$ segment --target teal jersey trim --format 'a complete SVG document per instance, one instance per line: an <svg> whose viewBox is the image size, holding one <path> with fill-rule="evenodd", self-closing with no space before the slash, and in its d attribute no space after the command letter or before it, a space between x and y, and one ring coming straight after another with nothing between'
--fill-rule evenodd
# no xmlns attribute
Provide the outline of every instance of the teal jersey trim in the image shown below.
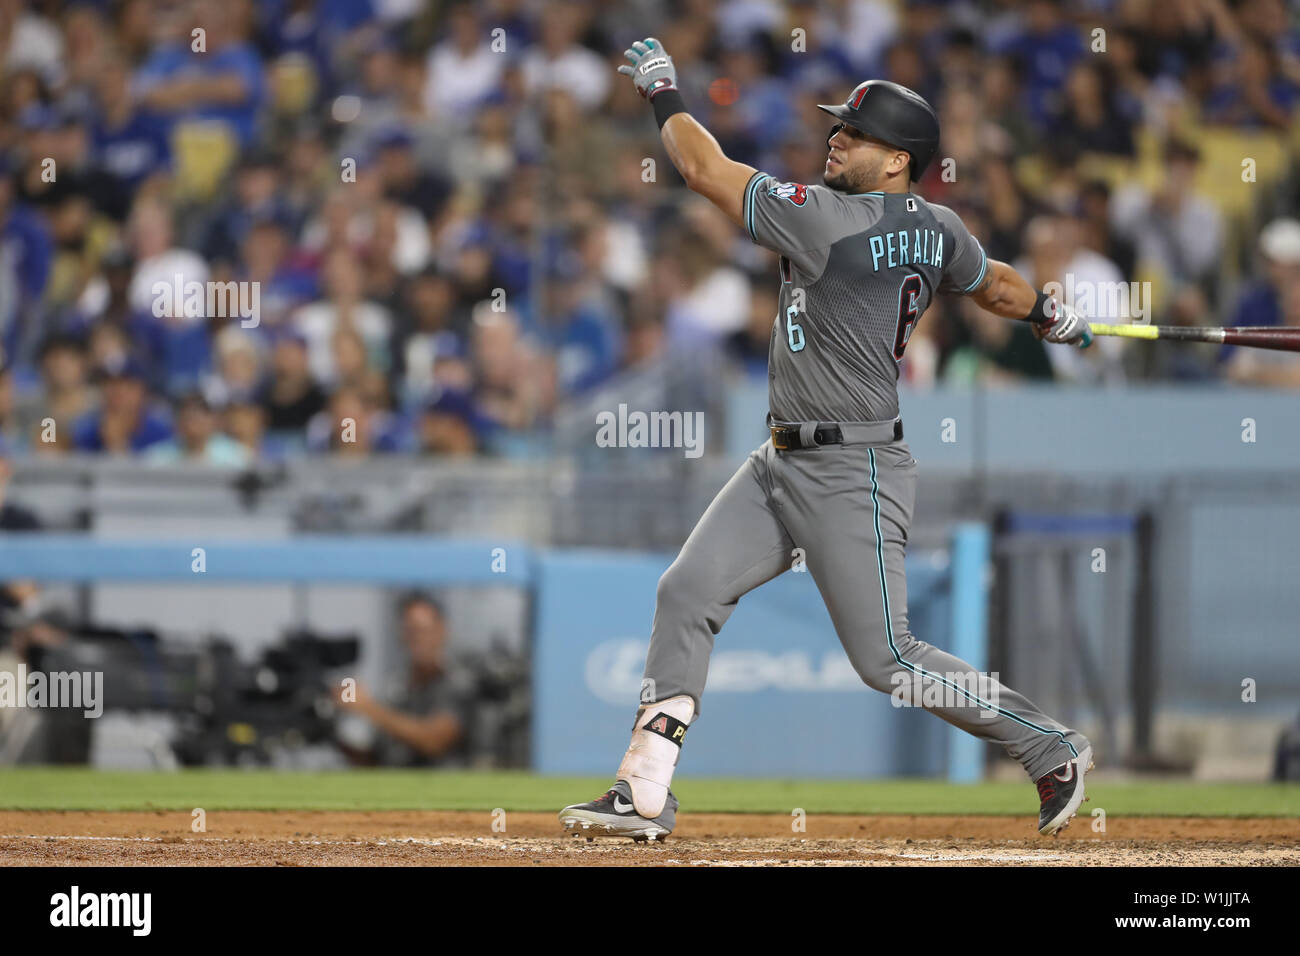
<svg viewBox="0 0 1300 956"><path fill-rule="evenodd" d="M752 240L757 241L754 223L754 207L755 199L759 185L772 177L761 171L754 174L746 188L742 204L742 217L747 232Z"/></svg>
<svg viewBox="0 0 1300 956"><path fill-rule="evenodd" d="M884 620L889 648L896 662L913 673L918 673L963 694L969 700L1042 734L1058 737L1070 749L1073 756L1078 757L1077 750L1062 733L1041 727L972 694L964 688L903 659L896 646L892 628L892 618L883 555L883 541L881 531L876 460L873 448L869 448L871 487L874 532L876 537L876 552L883 605Z"/></svg>
<svg viewBox="0 0 1300 956"><path fill-rule="evenodd" d="M967 294L976 288L984 278L986 274L988 266L988 257L982 246L980 247L982 258L982 266L976 278L972 283L962 290L962 294Z"/></svg>

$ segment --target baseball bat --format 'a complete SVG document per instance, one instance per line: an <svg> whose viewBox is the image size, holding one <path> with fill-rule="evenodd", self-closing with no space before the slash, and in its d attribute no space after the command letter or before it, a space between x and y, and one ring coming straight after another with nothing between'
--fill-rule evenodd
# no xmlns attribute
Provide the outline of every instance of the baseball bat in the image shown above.
<svg viewBox="0 0 1300 956"><path fill-rule="evenodd" d="M1215 343L1284 351L1300 352L1300 327L1243 327L1233 328L1131 325L1112 325L1089 323L1093 334L1152 340L1168 340Z"/></svg>

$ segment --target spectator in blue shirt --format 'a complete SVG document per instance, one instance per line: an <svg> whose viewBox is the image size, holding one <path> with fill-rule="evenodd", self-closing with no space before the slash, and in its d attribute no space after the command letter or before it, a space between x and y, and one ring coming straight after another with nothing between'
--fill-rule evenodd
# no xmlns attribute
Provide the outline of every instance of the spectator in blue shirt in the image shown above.
<svg viewBox="0 0 1300 956"><path fill-rule="evenodd" d="M794 125L795 114L790 108L789 92L785 84L775 77L773 66L775 60L765 37L756 37L745 46L726 52L722 61L723 75L735 82L741 94L734 107L714 111L720 115L713 122L730 113L735 113L741 129L745 135L756 143L778 143Z"/></svg>
<svg viewBox="0 0 1300 956"><path fill-rule="evenodd" d="M1028 88L1027 93L1031 116L1041 127L1048 121L1054 98L1062 90L1070 69L1086 52L1078 29L1067 21L1062 13L1060 0L1031 0L1024 12L1025 29L1014 36L997 52L1012 55L1023 65Z"/></svg>
<svg viewBox="0 0 1300 956"><path fill-rule="evenodd" d="M204 24L206 51L197 53L191 46L198 41L187 33L156 49L136 74L136 84L145 106L163 116L170 125L182 119L218 120L227 123L242 148L251 142L255 134L257 111L265 95L262 63L254 49L245 42L237 14L214 0L199 0L194 4L193 23Z"/></svg>
<svg viewBox="0 0 1300 956"><path fill-rule="evenodd" d="M172 427L168 416L150 406L150 397L144 368L135 358L125 357L106 365L102 370L101 406L77 421L74 427L73 446L79 452L135 454L172 437Z"/></svg>
<svg viewBox="0 0 1300 956"><path fill-rule="evenodd" d="M1300 86L1282 70L1277 50L1260 41L1248 39L1227 50L1220 63L1221 81L1212 89L1205 102L1205 113L1207 121L1247 128L1271 127L1282 131L1288 128L1300 97Z"/></svg>
<svg viewBox="0 0 1300 956"><path fill-rule="evenodd" d="M131 94L129 65L118 56L106 61L100 71L96 93L98 104L90 130L92 163L98 168L116 178L132 194L151 176L168 173L171 159L170 147L159 119L139 109Z"/></svg>
<svg viewBox="0 0 1300 956"><path fill-rule="evenodd" d="M309 424L307 432L307 449L316 453L330 452L336 455L351 457L365 457L374 453L389 453L402 451L407 443L401 427L403 423L393 414L381 409L377 409L365 398L360 389L351 385L341 385L330 396L327 407L315 416Z"/></svg>
<svg viewBox="0 0 1300 956"><path fill-rule="evenodd" d="M418 424L418 442L420 453L441 456L464 456L476 454L480 449L479 435L486 425L475 404L471 393L467 390L444 389L426 405Z"/></svg>
<svg viewBox="0 0 1300 956"><path fill-rule="evenodd" d="M615 318L584 295L584 277L576 262L566 260L553 267L546 289L547 310L544 324L535 331L555 354L557 384L560 395L575 395L600 385L617 370L620 345L615 329Z"/></svg>
<svg viewBox="0 0 1300 956"><path fill-rule="evenodd" d="M342 32L333 28L322 11L322 5L308 0L259 0L257 12L262 23L260 31L263 47L277 58L302 57L310 64L319 88L318 95L332 95L336 90L332 49Z"/></svg>
<svg viewBox="0 0 1300 956"><path fill-rule="evenodd" d="M221 208L208 224L199 251L212 263L233 263L238 259L240 247L255 224L268 219L280 222L292 233L298 225L281 194L283 183L280 160L268 150L254 150L243 156L234 172L230 203Z"/></svg>
<svg viewBox="0 0 1300 956"><path fill-rule="evenodd" d="M255 216L247 226L239 251L239 265L235 273L240 280L259 283L260 312L258 328L267 334L287 324L287 318L294 309L318 298L321 292L312 263L303 255L295 251L292 244L292 225L280 212Z"/></svg>
<svg viewBox="0 0 1300 956"><path fill-rule="evenodd" d="M387 197L419 211L428 220L435 221L452 193L452 186L443 178L419 167L415 149L415 141L410 131L400 126L392 126L379 132L372 145L379 174L382 178L384 192Z"/></svg>

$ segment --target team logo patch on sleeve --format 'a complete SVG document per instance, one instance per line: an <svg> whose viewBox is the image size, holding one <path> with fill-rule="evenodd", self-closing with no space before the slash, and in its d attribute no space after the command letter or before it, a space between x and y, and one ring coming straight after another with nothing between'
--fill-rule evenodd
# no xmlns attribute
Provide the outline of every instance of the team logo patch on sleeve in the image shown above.
<svg viewBox="0 0 1300 956"><path fill-rule="evenodd" d="M807 196L807 185L795 183L780 183L768 189L769 195L775 196L785 199L794 205L801 206L805 204Z"/></svg>

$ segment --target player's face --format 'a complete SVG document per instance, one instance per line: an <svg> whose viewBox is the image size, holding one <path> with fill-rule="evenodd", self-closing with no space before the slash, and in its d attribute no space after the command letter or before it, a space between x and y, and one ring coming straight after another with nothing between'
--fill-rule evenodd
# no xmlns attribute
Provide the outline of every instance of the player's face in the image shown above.
<svg viewBox="0 0 1300 956"><path fill-rule="evenodd" d="M899 154L898 150L851 127L841 125L828 141L828 154L823 173L823 181L829 188L848 193L866 192L881 188L884 184L886 168Z"/></svg>

